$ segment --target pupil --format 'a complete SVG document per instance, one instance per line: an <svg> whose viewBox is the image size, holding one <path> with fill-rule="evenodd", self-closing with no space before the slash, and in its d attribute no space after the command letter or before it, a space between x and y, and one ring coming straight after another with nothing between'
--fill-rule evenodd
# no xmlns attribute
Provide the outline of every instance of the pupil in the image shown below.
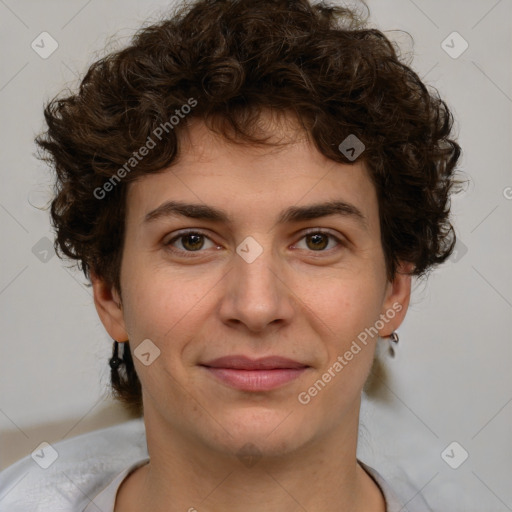
<svg viewBox="0 0 512 512"><path fill-rule="evenodd" d="M326 243L325 242L327 239L326 235L318 233L317 234L309 235L308 239L313 240L313 239L316 240L312 243L317 246L315 247L318 248L317 242L322 242L322 238L324 242L320 248L322 248L322 249L326 247Z"/></svg>
<svg viewBox="0 0 512 512"><path fill-rule="evenodd" d="M202 247L203 243L202 239L202 235L196 234L190 234L185 237L185 241L184 245L188 248L194 250L200 249ZM188 244L188 241L192 239L195 239L195 244L193 241L192 244Z"/></svg>

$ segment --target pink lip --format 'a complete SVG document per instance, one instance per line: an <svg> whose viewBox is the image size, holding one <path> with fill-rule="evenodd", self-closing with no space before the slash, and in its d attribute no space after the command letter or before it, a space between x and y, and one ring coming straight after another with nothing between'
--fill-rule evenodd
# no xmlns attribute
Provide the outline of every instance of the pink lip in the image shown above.
<svg viewBox="0 0 512 512"><path fill-rule="evenodd" d="M245 370L205 367L209 372L222 381L227 384L238 389L248 391L268 391L285 384L300 376L307 368L263 370Z"/></svg>
<svg viewBox="0 0 512 512"><path fill-rule="evenodd" d="M229 356L216 359L201 365L207 369L210 373L223 382L235 388L247 391L267 391L283 385L299 377L309 366L289 359L276 356L262 358L255 360L239 355L237 356Z"/></svg>

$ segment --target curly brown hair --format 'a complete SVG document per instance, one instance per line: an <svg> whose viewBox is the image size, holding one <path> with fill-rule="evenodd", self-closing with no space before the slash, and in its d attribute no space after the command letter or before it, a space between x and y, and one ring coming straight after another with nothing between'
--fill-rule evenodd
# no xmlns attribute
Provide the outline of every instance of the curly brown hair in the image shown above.
<svg viewBox="0 0 512 512"><path fill-rule="evenodd" d="M339 148L348 135L355 135L366 147L359 159L365 162L377 192L383 248L389 280L395 277L400 260L414 264L412 275L423 278L435 266L447 260L455 245L455 233L449 218L450 194L463 182L454 178L461 149L452 137L453 114L434 88L427 88L381 31L367 27L365 19L353 10L323 3L312 5L306 0L202 0L181 4L165 19L139 29L127 47L109 54L91 65L75 94L49 101L44 112L48 130L36 138L40 158L51 164L56 173L56 194L51 205L52 224L56 232L55 248L58 255L76 260L88 281L91 271L121 292L120 279L127 184L145 174L161 172L179 156L180 138L189 118L199 118L231 142L258 145L276 144L255 135L255 126L263 109L293 115L321 153L336 162L353 163ZM141 416L142 412L141 386L133 365L128 342L124 344L124 374L112 369L113 396ZM163 135L143 159L133 157L153 140L155 133ZM176 114L185 122L169 122Z"/></svg>

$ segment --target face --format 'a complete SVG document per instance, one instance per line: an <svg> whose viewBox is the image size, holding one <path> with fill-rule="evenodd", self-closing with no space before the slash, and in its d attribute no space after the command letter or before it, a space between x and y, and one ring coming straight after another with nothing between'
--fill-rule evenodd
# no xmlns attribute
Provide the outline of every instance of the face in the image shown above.
<svg viewBox="0 0 512 512"><path fill-rule="evenodd" d="M231 145L208 130L202 122L194 120L183 143L179 162L159 174L147 175L128 188L125 240L121 271L121 297L94 278L95 303L104 324L113 339L130 341L132 354L145 339L146 365L136 356L133 360L142 385L145 418L154 424L165 425L182 438L223 453L236 454L247 442L257 445L259 453L288 453L333 432L341 425L357 421L362 388L371 368L377 336L367 335L372 326L382 337L390 334L402 322L409 300L410 278L402 275L388 283L380 236L377 196L363 163L341 164L325 158L302 136L280 149ZM237 355L253 359L276 356L294 361L299 368L256 370L213 370L204 366L218 358ZM164 204L171 202L200 205L192 218ZM325 203L338 204L334 209L310 207ZM121 299L121 310L114 304Z"/></svg>

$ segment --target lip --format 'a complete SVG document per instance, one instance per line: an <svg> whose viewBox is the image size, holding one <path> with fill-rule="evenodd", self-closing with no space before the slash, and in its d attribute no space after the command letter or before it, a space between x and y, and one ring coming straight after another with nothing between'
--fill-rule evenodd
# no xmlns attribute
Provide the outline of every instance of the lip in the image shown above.
<svg viewBox="0 0 512 512"><path fill-rule="evenodd" d="M255 370L245 370L207 367L203 367L215 377L224 383L239 390L250 391L269 391L290 382L298 377L308 369L306 367L291 369Z"/></svg>
<svg viewBox="0 0 512 512"><path fill-rule="evenodd" d="M277 388L298 378L309 366L289 359L278 356L274 356L266 357L254 360L243 356L238 355L224 357L213 360L201 365L213 376L231 387L246 391L268 391Z"/></svg>
<svg viewBox="0 0 512 512"><path fill-rule="evenodd" d="M242 355L234 355L232 356L227 356L215 359L201 364L204 366L215 368L219 368L243 370L263 370L286 369L293 369L306 368L308 365L286 358L279 356L269 356L257 359L252 359Z"/></svg>

